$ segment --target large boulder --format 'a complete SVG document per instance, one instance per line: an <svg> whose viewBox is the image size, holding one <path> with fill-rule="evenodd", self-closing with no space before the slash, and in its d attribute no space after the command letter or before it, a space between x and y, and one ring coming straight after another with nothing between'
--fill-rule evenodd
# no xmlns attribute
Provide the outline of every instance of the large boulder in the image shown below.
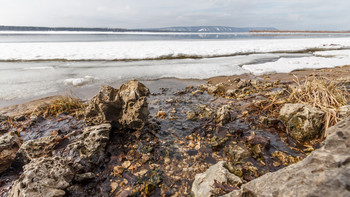
<svg viewBox="0 0 350 197"><path fill-rule="evenodd" d="M301 142L314 139L320 135L324 124L323 125L324 117L325 113L319 109L315 107L308 105L302 104L296 103L298 104L286 104L281 108L280 113L280 118L285 124L290 135L295 139Z"/></svg>
<svg viewBox="0 0 350 197"><path fill-rule="evenodd" d="M262 196L266 197L279 196L350 196L350 119L343 120L328 130L329 135L321 147L313 152L302 161L275 172L266 174L242 186L241 190L233 192L225 196L228 197L245 196Z"/></svg>
<svg viewBox="0 0 350 197"><path fill-rule="evenodd" d="M204 173L198 174L195 177L195 179L192 185L192 190L191 188L192 194L196 197L210 197L212 194L213 186L215 183L222 184L240 185L242 184L242 180L238 177L235 175L231 173L224 167L225 163L225 161L221 161L207 169Z"/></svg>
<svg viewBox="0 0 350 197"><path fill-rule="evenodd" d="M58 136L48 136L37 139L29 140L23 143L19 150L18 150L16 158L16 162L18 162L21 164L26 164L30 162L32 160L36 158L45 157L51 156L52 151L54 150L55 146L57 146L62 139L62 137Z"/></svg>
<svg viewBox="0 0 350 197"><path fill-rule="evenodd" d="M111 128L111 124L102 124L96 126L86 127L82 134L74 135L74 131L69 137L72 142L65 147L59 150L54 150L53 146L58 137L46 137L38 139L25 143L25 147L21 149L20 156L24 162L30 162L23 166L23 173L18 180L14 182L13 186L9 193L10 197L44 196L51 197L65 196L68 187L70 187L73 181L78 182L86 179L90 179L94 177L94 174L88 171L92 170L92 166L95 166L104 161L105 149L109 139ZM84 173L82 174L75 174L75 172ZM45 144L47 145L47 149L44 148Z"/></svg>
<svg viewBox="0 0 350 197"><path fill-rule="evenodd" d="M65 159L57 157L51 157L47 158L42 158L31 160L33 161L24 166L24 171L20 178L14 182L13 186L9 193L8 197L43 197L41 196L50 197L56 197L65 196L66 192L65 191L70 185L74 177L74 172L76 171L73 160L69 159Z"/></svg>
<svg viewBox="0 0 350 197"><path fill-rule="evenodd" d="M135 80L132 80L125 84L124 84L118 89L108 86L102 86L100 90L97 95L92 98L86 110L85 114L86 116L85 121L87 125L98 125L104 123L109 123L122 125L124 127L134 129L139 129L143 127L145 123L148 119L149 112L148 108L147 97L150 93L147 87L141 83Z"/></svg>
<svg viewBox="0 0 350 197"><path fill-rule="evenodd" d="M105 155L105 149L109 140L111 128L111 124L100 124L102 125L91 126L84 129L83 133L79 135L69 144L64 149L62 155L68 157L72 157L78 162L82 161L86 165L92 164L96 164L100 161L102 161Z"/></svg>
<svg viewBox="0 0 350 197"><path fill-rule="evenodd" d="M19 149L21 145L21 141L15 132L8 132L0 137L0 173L1 173L8 169L11 165L14 160L15 160L16 154Z"/></svg>

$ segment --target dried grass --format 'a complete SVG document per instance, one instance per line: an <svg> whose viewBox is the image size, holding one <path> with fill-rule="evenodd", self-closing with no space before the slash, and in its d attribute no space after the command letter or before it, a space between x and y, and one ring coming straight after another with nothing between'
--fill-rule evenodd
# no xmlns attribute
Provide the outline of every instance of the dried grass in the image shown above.
<svg viewBox="0 0 350 197"><path fill-rule="evenodd" d="M307 104L316 107L325 112L324 123L324 127L322 135L322 138L326 137L326 132L328 128L336 124L340 120L338 117L338 110L340 106L346 105L350 99L350 95L344 82L341 81L335 82L323 77L310 76L312 77L306 77L300 81L296 76L295 82L297 86L289 86L287 91L279 94L270 95L267 100L264 100L259 103L256 103L255 106L258 109L259 113L265 113L273 117L278 117L279 112L283 105L287 103L298 103Z"/></svg>
<svg viewBox="0 0 350 197"><path fill-rule="evenodd" d="M326 130L330 127L336 124L339 120L337 114L337 110L342 106L347 104L348 100L348 93L343 86L326 78L322 77L306 77L305 80L301 81L296 77L295 81L297 85L295 88L291 88L291 92L289 97L287 100L292 103L299 103L308 104L318 108L325 112L324 125L324 131L321 138L326 137Z"/></svg>
<svg viewBox="0 0 350 197"><path fill-rule="evenodd" d="M64 96L59 96L58 98L51 102L47 104L48 103L38 106L32 113L32 115L47 117L52 116L56 117L60 114L62 113L66 113L74 116L79 118L83 115L86 104L85 104L77 97L71 94L67 94Z"/></svg>

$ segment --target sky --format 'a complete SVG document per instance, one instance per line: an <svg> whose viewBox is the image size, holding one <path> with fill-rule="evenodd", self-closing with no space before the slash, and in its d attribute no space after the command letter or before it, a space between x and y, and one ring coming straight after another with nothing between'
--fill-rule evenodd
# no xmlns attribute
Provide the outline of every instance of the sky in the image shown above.
<svg viewBox="0 0 350 197"><path fill-rule="evenodd" d="M26 26L75 27L100 27L123 28L150 28L180 26L205 26L214 25L238 27L274 27L283 30L350 30L350 11L350 0L234 0L0 0L0 25Z"/></svg>

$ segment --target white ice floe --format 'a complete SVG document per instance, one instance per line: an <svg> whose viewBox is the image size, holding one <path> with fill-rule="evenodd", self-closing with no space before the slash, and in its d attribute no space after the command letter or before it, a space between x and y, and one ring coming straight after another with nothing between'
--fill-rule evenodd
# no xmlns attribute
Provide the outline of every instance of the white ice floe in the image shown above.
<svg viewBox="0 0 350 197"><path fill-rule="evenodd" d="M313 54L317 56L330 57L338 57L336 58L344 57L348 57L350 54L350 50L331 50L327 51L322 51L316 52Z"/></svg>
<svg viewBox="0 0 350 197"><path fill-rule="evenodd" d="M335 51L324 51L314 53L318 56L295 58L281 58L274 62L269 62L260 64L244 65L242 67L250 72L255 75L260 75L274 73L288 73L295 70L306 69L330 68L339 66L348 65L350 64L350 50L339 50Z"/></svg>
<svg viewBox="0 0 350 197"><path fill-rule="evenodd" d="M237 54L279 52L292 52L318 48L321 49L329 49L350 48L350 38L313 38L311 39L267 39L233 40L179 41L125 41L91 42L67 42L23 43L0 43L0 60L92 60L134 60L158 58L196 57L204 57L227 56Z"/></svg>
<svg viewBox="0 0 350 197"><path fill-rule="evenodd" d="M96 78L92 76L86 76L83 78L74 78L66 79L64 80L64 84L66 85L81 86L86 84L91 83L95 80L96 80Z"/></svg>

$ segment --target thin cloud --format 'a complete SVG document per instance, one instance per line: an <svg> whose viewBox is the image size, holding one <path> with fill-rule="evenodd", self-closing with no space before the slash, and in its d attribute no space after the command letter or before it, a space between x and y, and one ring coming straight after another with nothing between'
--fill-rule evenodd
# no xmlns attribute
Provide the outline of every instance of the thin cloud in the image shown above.
<svg viewBox="0 0 350 197"><path fill-rule="evenodd" d="M59 0L0 0L1 5L0 10L0 25L24 25L47 26L69 26L102 27L141 28L154 27L196 25L223 25L240 27L255 26L275 27L280 29L341 30L350 30L350 25L347 20L350 18L350 14L347 9L350 7L350 1L346 0L329 1L323 0L252 0L248 1L244 0L179 0L175 1L171 0L150 0L146 1L132 0Z"/></svg>

